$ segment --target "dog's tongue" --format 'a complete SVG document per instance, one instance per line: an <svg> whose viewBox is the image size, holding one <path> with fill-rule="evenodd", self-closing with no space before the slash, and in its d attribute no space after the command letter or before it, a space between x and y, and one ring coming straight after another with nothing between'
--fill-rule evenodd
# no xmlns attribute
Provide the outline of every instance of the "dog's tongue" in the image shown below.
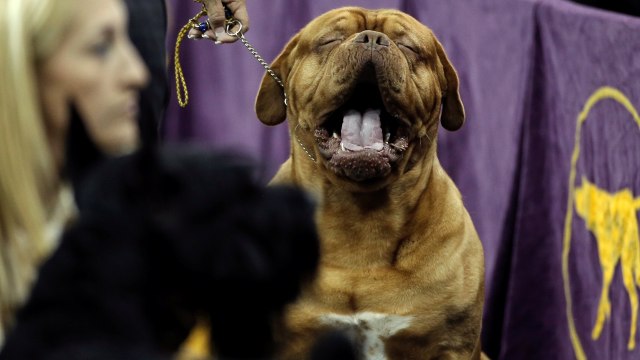
<svg viewBox="0 0 640 360"><path fill-rule="evenodd" d="M382 150L384 146L383 139L380 116L381 110L367 110L363 116L363 120L361 132L361 136L364 148L372 149L377 151Z"/></svg>
<svg viewBox="0 0 640 360"><path fill-rule="evenodd" d="M362 114L355 110L351 110L345 113L341 131L342 147L347 150L356 151L364 149L370 149L378 151L383 149L383 141L380 117L380 110L375 110L369 109Z"/></svg>

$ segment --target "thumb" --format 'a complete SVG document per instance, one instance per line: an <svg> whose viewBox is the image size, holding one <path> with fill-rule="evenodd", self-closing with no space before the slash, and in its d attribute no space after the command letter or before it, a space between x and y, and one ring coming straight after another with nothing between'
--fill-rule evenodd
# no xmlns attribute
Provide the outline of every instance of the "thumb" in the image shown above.
<svg viewBox="0 0 640 360"><path fill-rule="evenodd" d="M208 37L217 42L233 42L237 40L237 38L226 34L225 27L225 20L226 22L225 11L222 2L218 0L206 0L205 5L208 15L208 19L211 29L204 33L209 36Z"/></svg>

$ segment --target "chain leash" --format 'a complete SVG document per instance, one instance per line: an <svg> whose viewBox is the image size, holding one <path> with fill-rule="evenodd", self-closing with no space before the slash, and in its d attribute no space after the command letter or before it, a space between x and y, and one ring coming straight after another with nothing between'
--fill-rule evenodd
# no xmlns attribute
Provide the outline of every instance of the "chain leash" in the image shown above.
<svg viewBox="0 0 640 360"><path fill-rule="evenodd" d="M269 65L256 50L246 39L242 31L242 24L238 19L234 19L227 21L225 32L229 35L237 37L254 57L264 68L269 75L277 82L279 86L283 89L284 101L285 106L288 106L288 100L287 95L285 91L285 86L283 82L271 68ZM231 30L236 26L239 28L235 31Z"/></svg>
<svg viewBox="0 0 640 360"><path fill-rule="evenodd" d="M316 158L311 153L305 146L297 135L297 131L299 127L299 124L297 124L294 130L294 134L293 135L296 139L298 143L310 159L314 162L316 162Z"/></svg>
<svg viewBox="0 0 640 360"><path fill-rule="evenodd" d="M202 4L202 9L183 26L178 34L174 53L174 57L176 84L176 94L179 105L183 108L188 104L189 98L188 90L180 59L180 47L186 35L191 28L196 28L199 26L198 19L208 14L205 6L202 0L193 0L196 2ZM234 18L228 8L225 7L225 14L227 18L225 25L225 30L228 35L238 38L251 54L282 89L283 93L285 106L288 106L288 98L285 89L284 83L264 59L257 51L253 45L251 45L244 35L242 22ZM307 149L299 138L296 133L298 126L294 132L294 135L298 143L313 162L317 160Z"/></svg>
<svg viewBox="0 0 640 360"><path fill-rule="evenodd" d="M198 19L208 14L205 6L203 0L193 0L196 2L202 4L202 9L184 25L178 33L174 54L174 59L176 83L176 96L179 104L183 109L188 104L189 98L188 90L180 59L180 47L186 35L191 28L196 28L199 26ZM263 58L247 40L242 32L243 26L242 22L234 18L228 8L225 5L225 14L227 19L225 23L225 30L228 35L237 37L254 57L264 68L269 75L276 81L283 91L285 106L288 106L288 100L283 81L277 75Z"/></svg>

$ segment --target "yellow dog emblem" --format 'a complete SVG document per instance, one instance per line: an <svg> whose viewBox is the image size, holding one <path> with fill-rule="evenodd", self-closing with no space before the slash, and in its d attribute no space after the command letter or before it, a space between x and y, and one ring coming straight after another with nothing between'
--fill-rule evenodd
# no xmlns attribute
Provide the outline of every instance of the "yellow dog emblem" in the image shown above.
<svg viewBox="0 0 640 360"><path fill-rule="evenodd" d="M603 279L596 319L591 335L594 341L600 337L605 322L611 315L611 306L609 298L609 291L617 264L621 262L623 282L629 297L632 311L631 327L627 346L628 350L635 350L638 312L638 296L636 286L640 286L640 243L637 213L640 209L640 197L635 197L631 189L623 189L613 194L601 189L583 177L580 187L576 184L577 167L580 151L581 129L593 107L602 100L613 100L620 104L629 112L640 130L640 115L630 101L620 90L606 86L597 90L587 101L577 120L575 143L571 159L571 166L569 178L569 192L563 239L562 270L566 303L566 310L570 336L575 355L578 360L586 360L587 356L582 346L574 320L570 277L569 272L569 257L571 246L573 213L574 207L577 213L585 222L586 227L593 233L597 242L599 259Z"/></svg>
<svg viewBox="0 0 640 360"><path fill-rule="evenodd" d="M581 186L576 191L576 209L579 216L583 218L587 227L595 236L598 247L599 260L602 270L602 288L597 313L596 323L592 331L592 339L599 339L605 320L610 317L611 309L609 298L609 290L618 262L621 262L621 267L624 285L628 294L631 306L632 316L630 335L627 346L629 350L634 349L638 314L638 297L635 285L640 285L640 241L636 214L640 208L640 197L634 199L631 190L627 189L611 194L597 187L583 177Z"/></svg>

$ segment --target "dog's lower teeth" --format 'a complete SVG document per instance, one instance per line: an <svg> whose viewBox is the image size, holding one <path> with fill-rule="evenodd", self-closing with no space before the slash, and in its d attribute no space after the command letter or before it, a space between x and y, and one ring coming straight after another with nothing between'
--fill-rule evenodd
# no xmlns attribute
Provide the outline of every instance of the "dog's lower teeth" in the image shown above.
<svg viewBox="0 0 640 360"><path fill-rule="evenodd" d="M333 138L339 139L339 137L336 132L333 132Z"/></svg>
<svg viewBox="0 0 640 360"><path fill-rule="evenodd" d="M385 136L385 143L388 143L390 138L390 133L386 133Z"/></svg>
<svg viewBox="0 0 640 360"><path fill-rule="evenodd" d="M346 151L346 150L343 143L341 141L340 146L342 151Z"/></svg>

